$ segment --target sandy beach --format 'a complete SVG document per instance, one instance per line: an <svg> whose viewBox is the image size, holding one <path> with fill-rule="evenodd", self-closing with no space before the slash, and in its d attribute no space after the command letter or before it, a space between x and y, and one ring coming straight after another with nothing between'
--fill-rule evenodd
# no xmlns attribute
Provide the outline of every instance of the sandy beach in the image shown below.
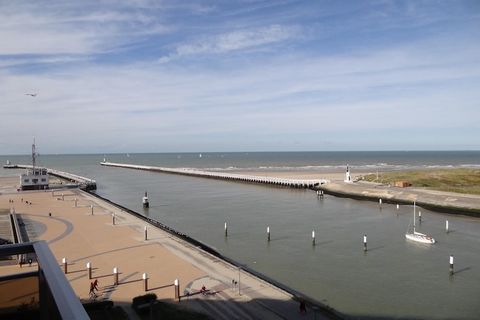
<svg viewBox="0 0 480 320"><path fill-rule="evenodd" d="M181 295L185 295L180 304L207 314L216 319L229 319L237 315L244 319L313 319L313 311L301 316L298 311L298 302L293 301L290 294L256 277L251 275L208 253L157 228L148 225L143 221L87 193L77 189L58 191L35 191L17 192L9 189L15 180L11 178L1 178L0 183L3 187L0 197L0 208L8 211L12 205L32 231L29 241L46 240L60 265L63 257L68 261L67 278L80 299L87 301L90 281L86 268L87 261L93 265L93 278L99 279L101 299L109 299L124 307L132 319L137 318L129 306L133 297L144 294L142 278L142 273L148 273L150 293L154 293L162 300L175 303L173 281L179 279ZM217 294L205 296L197 294L203 285ZM119 285L113 285L113 267L119 268ZM19 267L0 268L0 274L10 273ZM238 281L239 277L241 282L240 295L238 287L232 289L232 279ZM148 240L144 240L144 226L148 229ZM115 212L115 226L111 219ZM78 199L76 208L74 199ZM93 216L90 212L93 204ZM13 205L8 201L13 199Z"/></svg>

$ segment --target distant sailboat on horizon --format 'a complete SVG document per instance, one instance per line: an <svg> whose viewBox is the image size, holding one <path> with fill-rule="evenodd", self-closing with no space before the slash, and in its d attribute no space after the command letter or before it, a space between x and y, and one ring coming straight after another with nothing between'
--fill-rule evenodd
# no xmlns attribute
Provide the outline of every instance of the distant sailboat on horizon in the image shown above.
<svg viewBox="0 0 480 320"><path fill-rule="evenodd" d="M414 200L413 220L413 232L409 232L408 230L406 234L405 235L406 239L426 244L432 244L436 243L434 238L430 236L416 231L415 228L416 212L415 214L416 204Z"/></svg>

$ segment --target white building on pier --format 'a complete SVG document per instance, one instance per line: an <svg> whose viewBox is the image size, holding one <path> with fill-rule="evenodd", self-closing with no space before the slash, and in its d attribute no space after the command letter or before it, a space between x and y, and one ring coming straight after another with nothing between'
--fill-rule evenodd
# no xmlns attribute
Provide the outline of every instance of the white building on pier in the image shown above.
<svg viewBox="0 0 480 320"><path fill-rule="evenodd" d="M49 181L49 176L46 168L40 167L35 166L36 159L35 144L35 139L32 145L32 167L27 169L26 173L20 175L20 186L21 190L35 190L48 189Z"/></svg>

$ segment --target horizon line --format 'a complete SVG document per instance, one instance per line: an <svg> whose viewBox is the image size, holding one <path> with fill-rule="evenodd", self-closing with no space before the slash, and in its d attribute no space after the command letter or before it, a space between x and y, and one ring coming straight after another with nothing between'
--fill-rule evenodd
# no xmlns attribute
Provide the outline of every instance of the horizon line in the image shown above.
<svg viewBox="0 0 480 320"><path fill-rule="evenodd" d="M75 153L38 153L39 156L45 155L46 156L69 155L109 155L152 154L222 154L231 153L229 154L238 153L318 153L353 152L423 152L480 152L480 149L465 149L457 150L449 149L421 150L417 149L411 150L391 149L393 150L312 150L290 151L284 151L280 150L276 151L183 151L175 152L171 151L167 152L120 152L98 153L85 152ZM1 157L8 156L30 156L32 153L22 153L18 154L0 154Z"/></svg>

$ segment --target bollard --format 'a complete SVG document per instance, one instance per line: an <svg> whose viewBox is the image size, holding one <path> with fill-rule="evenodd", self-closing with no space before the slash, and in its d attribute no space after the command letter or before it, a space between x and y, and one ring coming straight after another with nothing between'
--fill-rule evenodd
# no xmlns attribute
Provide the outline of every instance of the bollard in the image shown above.
<svg viewBox="0 0 480 320"><path fill-rule="evenodd" d="M91 209L91 215L93 215L93 205L94 204L90 205Z"/></svg>
<svg viewBox="0 0 480 320"><path fill-rule="evenodd" d="M92 279L92 272L91 263L89 262L87 262L86 266L88 273L88 279Z"/></svg>
<svg viewBox="0 0 480 320"><path fill-rule="evenodd" d="M75 201L75 207L77 207L77 203L78 199L76 197L74 201Z"/></svg>
<svg viewBox="0 0 480 320"><path fill-rule="evenodd" d="M453 275L454 273L454 259L452 255L450 255L449 262L450 266L449 264L449 269L450 275Z"/></svg>
<svg viewBox="0 0 480 320"><path fill-rule="evenodd" d="M399 204L397 204L396 207L397 210L399 210Z"/></svg>
<svg viewBox="0 0 480 320"><path fill-rule="evenodd" d="M422 221L422 215L420 210L419 212L419 223L423 222Z"/></svg>
<svg viewBox="0 0 480 320"><path fill-rule="evenodd" d="M112 224L115 225L115 213L112 213Z"/></svg>
<svg viewBox="0 0 480 320"><path fill-rule="evenodd" d="M66 274L68 273L67 266L67 259L64 257L62 260L63 265L64 269L64 273Z"/></svg>
<svg viewBox="0 0 480 320"><path fill-rule="evenodd" d="M178 299L179 303L180 301L180 295L179 280L177 279L175 279L174 284L175 295L175 299Z"/></svg>
<svg viewBox="0 0 480 320"><path fill-rule="evenodd" d="M118 285L119 281L118 280L118 271L117 267L114 267L113 270L114 281L114 285Z"/></svg>
<svg viewBox="0 0 480 320"><path fill-rule="evenodd" d="M382 199L379 199L379 208L382 209Z"/></svg>
<svg viewBox="0 0 480 320"><path fill-rule="evenodd" d="M148 240L147 227L148 226L144 226L144 239L145 241Z"/></svg>
<svg viewBox="0 0 480 320"><path fill-rule="evenodd" d="M312 245L315 246L315 232L313 229L312 234Z"/></svg>
<svg viewBox="0 0 480 320"><path fill-rule="evenodd" d="M271 237L270 236L270 229L268 225L267 230L267 241L270 241Z"/></svg>
<svg viewBox="0 0 480 320"><path fill-rule="evenodd" d="M145 292L148 291L148 277L147 273L143 273L142 277L144 286L144 290Z"/></svg>
<svg viewBox="0 0 480 320"><path fill-rule="evenodd" d="M449 233L449 223L447 219L446 221L446 226L445 224L446 232L447 233Z"/></svg>
<svg viewBox="0 0 480 320"><path fill-rule="evenodd" d="M367 252L368 248L367 250L367 235L364 235L363 237L364 251L365 252Z"/></svg>
<svg viewBox="0 0 480 320"><path fill-rule="evenodd" d="M62 192L62 201L64 201L64 194Z"/></svg>
<svg viewBox="0 0 480 320"><path fill-rule="evenodd" d="M225 237L229 236L228 235L227 221L226 223L225 221L224 225L224 229Z"/></svg>

